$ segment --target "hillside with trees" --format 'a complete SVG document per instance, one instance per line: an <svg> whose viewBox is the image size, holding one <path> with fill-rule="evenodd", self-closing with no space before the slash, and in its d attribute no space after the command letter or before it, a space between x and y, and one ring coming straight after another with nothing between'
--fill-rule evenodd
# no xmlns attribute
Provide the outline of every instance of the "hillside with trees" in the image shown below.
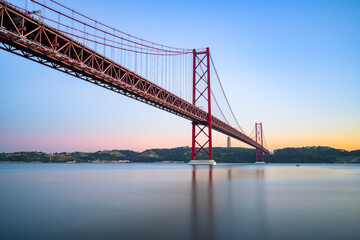
<svg viewBox="0 0 360 240"><path fill-rule="evenodd" d="M34 152L30 151L26 152L0 153L0 162L51 162L55 163L74 162L128 162L140 162L145 163L171 161L172 162L188 162L191 158L191 147L179 147L168 149L151 149L140 152L128 150L111 150L92 152L79 152L65 153L67 152L55 153ZM348 151L326 147L304 147L302 148L291 148L277 149L270 156L270 162L275 163L360 163L360 150L352 151ZM216 162L221 163L253 163L255 160L255 150L247 148L225 148L215 147L213 150L213 157ZM197 159L207 159L204 153L197 155Z"/></svg>

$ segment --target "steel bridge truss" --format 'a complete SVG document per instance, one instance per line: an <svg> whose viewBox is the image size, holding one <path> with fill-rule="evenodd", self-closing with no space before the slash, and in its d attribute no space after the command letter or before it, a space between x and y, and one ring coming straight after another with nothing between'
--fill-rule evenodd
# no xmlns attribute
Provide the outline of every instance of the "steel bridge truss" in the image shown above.
<svg viewBox="0 0 360 240"><path fill-rule="evenodd" d="M264 145L264 140L262 124L261 122L259 123L255 123L255 138L256 142L260 143L262 147L261 149L256 149L256 162L269 162L269 153L265 151Z"/></svg>
<svg viewBox="0 0 360 240"><path fill-rule="evenodd" d="M203 125L239 140L265 152L268 153L268 150L263 148L260 144L241 132L203 110L142 77L69 37L61 33L56 29L46 24L31 16L30 14L2 0L0 0L0 44L0 48L4 50L15 54L76 77L126 96L174 114L189 120L198 126Z"/></svg>
<svg viewBox="0 0 360 240"><path fill-rule="evenodd" d="M192 121L192 159L194 160L197 154L202 151L206 153L211 161L213 157L212 154L212 135L211 100L211 95L210 72L210 51L208 47L204 52L197 52L194 48L193 53L193 105L197 106L202 99L207 105L208 116L206 120L201 122L197 121ZM204 142L201 142L201 137L205 138Z"/></svg>

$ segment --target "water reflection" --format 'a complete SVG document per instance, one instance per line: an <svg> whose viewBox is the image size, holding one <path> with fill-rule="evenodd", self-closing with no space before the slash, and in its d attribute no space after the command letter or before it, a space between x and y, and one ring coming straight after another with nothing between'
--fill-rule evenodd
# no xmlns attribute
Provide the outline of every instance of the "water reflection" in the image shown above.
<svg viewBox="0 0 360 240"><path fill-rule="evenodd" d="M194 239L215 239L214 212L214 201L213 178L213 166L208 166L208 178L204 185L202 181L197 182L197 167L193 166L192 174L191 189L191 238ZM207 194L202 193L204 189Z"/></svg>
<svg viewBox="0 0 360 240"><path fill-rule="evenodd" d="M257 239L265 238L268 232L267 227L267 216L266 187L265 182L266 176L265 167L257 167L253 169L246 169L230 167L222 168L216 168L215 172L213 167L199 167L193 166L191 177L191 239L221 239L227 236L235 237L238 233L240 238L242 233L249 230L241 228L247 225L240 223L247 222L252 222L253 226L250 227L254 230L250 235L244 237L254 237ZM257 227L261 227L261 231L256 231ZM252 179L255 181L248 181Z"/></svg>
<svg viewBox="0 0 360 240"><path fill-rule="evenodd" d="M125 164L20 164L16 165L0 164L0 239L142 239L170 239L174 240L193 239L265 239L269 240L286 239L358 239L360 232L358 225L360 218L360 166L315 165L296 167L292 165L219 165L215 167L190 167L184 164Z"/></svg>

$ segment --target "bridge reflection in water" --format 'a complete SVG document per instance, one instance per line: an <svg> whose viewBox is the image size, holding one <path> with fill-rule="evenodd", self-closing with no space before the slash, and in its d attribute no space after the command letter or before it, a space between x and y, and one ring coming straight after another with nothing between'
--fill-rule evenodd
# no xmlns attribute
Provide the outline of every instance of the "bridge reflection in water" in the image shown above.
<svg viewBox="0 0 360 240"><path fill-rule="evenodd" d="M303 166L273 164L269 165L224 165L220 164L211 168L198 166L194 169L185 164L0 164L0 192L5 192L0 199L0 239L155 239L159 240L208 239L265 239L269 240L288 239L300 240L307 239L344 239L359 239L359 213L358 209L360 173L360 166L328 165L313 165Z"/></svg>
<svg viewBox="0 0 360 240"><path fill-rule="evenodd" d="M249 221L255 220L254 230L250 235L260 239L266 237L266 229L263 228L266 224L266 208L264 188L263 184L265 176L265 172L264 168L260 168L248 170L228 167L221 168L217 167L216 176L214 176L213 166L203 167L197 166L193 166L191 177L191 222L191 239L221 239L224 237L234 238L234 228L237 233L241 225L235 226L229 225L229 223L236 223L241 217L244 221L250 212L244 212L243 216L236 213L235 209L240 207L236 204L242 204L241 201L234 201L234 197L239 200L238 194L242 195L240 187L237 192L235 183L235 190L232 182L243 179L245 181L251 176L256 179L256 186L252 192L253 197L249 197L255 201L250 205L257 207L252 208L253 214ZM217 186L218 194L214 191L214 184L228 185L225 188ZM256 229L256 226L262 226L263 229ZM229 231L225 229L217 230L217 229L226 227ZM249 194L249 190L242 193ZM242 233L239 237L245 237ZM215 216L222 216L220 219ZM243 202L245 208L247 204Z"/></svg>
<svg viewBox="0 0 360 240"><path fill-rule="evenodd" d="M197 173L197 167L193 166L192 174L191 209L191 234L192 239L199 239L203 238L208 239L213 239L215 235L214 218L214 202L213 179L213 166L205 167L208 168L208 177L207 181L197 183L196 175ZM205 190L207 194L201 193ZM204 182L206 184L200 184Z"/></svg>

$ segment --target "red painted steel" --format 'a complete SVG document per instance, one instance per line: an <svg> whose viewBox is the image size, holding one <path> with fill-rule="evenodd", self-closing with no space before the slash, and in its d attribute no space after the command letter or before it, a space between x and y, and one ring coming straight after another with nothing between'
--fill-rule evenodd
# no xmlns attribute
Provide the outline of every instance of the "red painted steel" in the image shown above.
<svg viewBox="0 0 360 240"><path fill-rule="evenodd" d="M193 53L193 95L193 106L196 106L196 87L195 89L196 83L196 51L194 48ZM195 142L196 138L196 125L193 121L192 124L192 159L194 160L196 156L196 151L195 153L196 146Z"/></svg>
<svg viewBox="0 0 360 240"><path fill-rule="evenodd" d="M209 140L209 159L211 160L213 159L212 144L212 122L211 115L212 117L211 106L211 93L210 68L210 50L208 47L206 51L207 57L207 71L208 93L208 116Z"/></svg>
<svg viewBox="0 0 360 240"><path fill-rule="evenodd" d="M264 149L263 142L264 144L263 137L263 133L262 122L258 123L255 123L255 138L256 142L260 143L261 144L261 148L259 150L257 147L256 152L256 162L264 162Z"/></svg>
<svg viewBox="0 0 360 240"><path fill-rule="evenodd" d="M197 52L194 48L193 53L193 105L198 107L198 103L202 100L207 103L207 110L208 112L206 121L192 121L192 159L195 159L197 154L204 152L212 161L212 126L211 103L211 96L210 73L210 51L208 47L205 51ZM205 138L204 142L200 141ZM206 91L207 95L204 95ZM205 129L207 128L207 134Z"/></svg>
<svg viewBox="0 0 360 240"><path fill-rule="evenodd" d="M250 145L257 149L262 149L265 154L270 152L253 139L213 116L207 112L142 77L89 48L80 43L56 29L46 24L31 16L30 14L2 0L0 2L0 48L4 50L60 71L97 85L179 116L188 119L194 123L193 128L197 126L201 134L205 134L204 127L211 125L208 135L209 141L211 143L211 128ZM201 54L206 56L210 54L208 49L205 51L200 51L196 53L197 57ZM196 133L191 144L196 145ZM208 103L208 109L211 109L211 103ZM199 149L207 151L204 147ZM210 65L208 61L206 65ZM210 99L209 95L206 96Z"/></svg>

